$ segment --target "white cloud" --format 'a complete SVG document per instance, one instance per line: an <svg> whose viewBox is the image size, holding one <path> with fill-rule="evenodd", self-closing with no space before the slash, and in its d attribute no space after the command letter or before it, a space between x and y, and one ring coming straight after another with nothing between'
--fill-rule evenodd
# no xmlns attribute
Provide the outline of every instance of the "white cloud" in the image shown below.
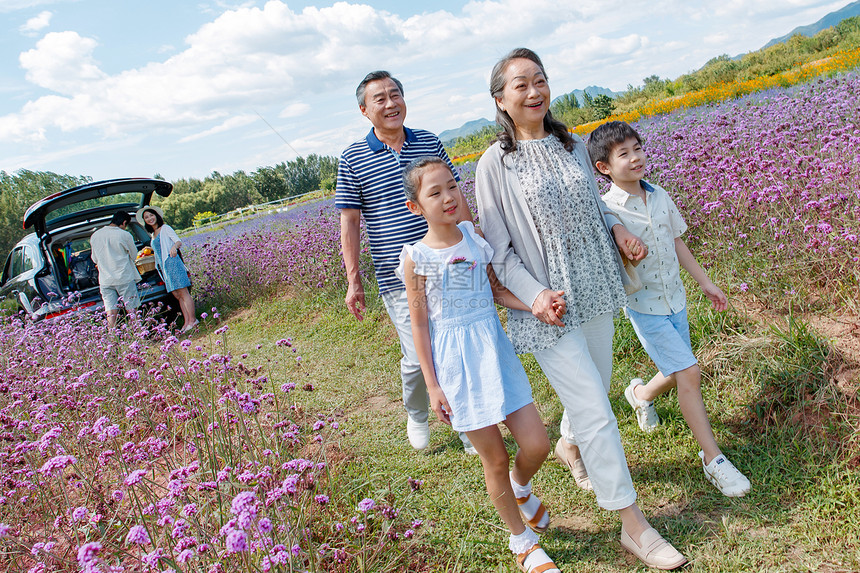
<svg viewBox="0 0 860 573"><path fill-rule="evenodd" d="M20 32L27 35L35 34L36 32L40 31L49 26L53 14L49 11L44 11L32 18L31 18L23 25L19 29Z"/></svg>
<svg viewBox="0 0 860 573"><path fill-rule="evenodd" d="M466 97L459 95L448 97L445 106L448 111L449 115L446 119L450 123L449 128L461 125L462 124L482 117L490 120L494 120L494 107L488 90Z"/></svg>
<svg viewBox="0 0 860 573"><path fill-rule="evenodd" d="M227 126L230 119L279 102L278 118L303 118L320 92L349 92L368 69L410 70L413 77L406 93L424 95L438 117L466 117L471 113L487 114L486 78L494 60L516 45L529 45L548 54L547 65L555 69L588 68L620 58L632 58L648 45L647 37L634 33L615 39L593 33L599 29L613 29L618 0L602 4L594 0L581 3L575 9L560 0L486 0L467 3L459 15L443 11L421 13L406 19L365 5L340 2L325 8L310 7L294 12L282 1L269 1L263 7L243 6L228 10L185 38L185 48L161 61L108 76L101 71L95 57L98 49L110 49L70 31L49 34L19 58L29 81L64 98L45 95L28 103L20 112L0 121L13 127L0 138L50 137L51 128L71 130L94 126L107 136L117 136L145 129L190 128L189 141L215 132L197 127L202 124ZM468 78L463 83L475 86L464 93L464 102L450 102L450 94L436 94L440 81L435 70L447 65ZM423 64L434 72L422 78ZM441 80L452 89L449 77ZM350 121L361 122L357 113Z"/></svg>
<svg viewBox="0 0 860 573"><path fill-rule="evenodd" d="M178 143L186 143L200 139L246 126L259 120L258 116L246 115L239 115L241 116L232 117L218 125L205 131L181 138Z"/></svg>
<svg viewBox="0 0 860 573"><path fill-rule="evenodd" d="M97 42L72 31L50 33L18 57L29 82L52 93L28 102L18 113L0 119L1 124L13 127L0 138L31 139L36 132L43 135L53 127L66 130L97 125L106 135L118 135L141 127L176 126L223 120L239 111L283 101L286 112L297 114L310 108L301 100L323 89L340 89L346 79L352 85L359 72L381 52L406 41L399 29L403 21L363 5L339 3L327 8L310 7L295 13L283 2L268 2L263 8L243 7L228 11L186 38L187 49L160 62L155 62L111 76L102 73L95 59Z"/></svg>
<svg viewBox="0 0 860 573"><path fill-rule="evenodd" d="M632 57L648 44L648 39L638 34L631 34L621 38L609 38L597 36L589 36L583 41L574 44L571 48L563 50L553 56L551 60L564 61L569 65L586 63L592 65L599 64L607 60L615 60L620 56L627 58Z"/></svg>
<svg viewBox="0 0 860 573"><path fill-rule="evenodd" d="M748 0L726 0L706 7L703 11L712 13L717 16L746 17L783 11L789 6L794 9L807 7L821 5L821 0L758 0L751 2ZM838 8L845 4L844 2L838 4Z"/></svg>
<svg viewBox="0 0 860 573"><path fill-rule="evenodd" d="M707 35L702 38L702 42L709 45L721 46L726 44L730 39L731 35L725 32L719 32L719 33Z"/></svg>
<svg viewBox="0 0 860 573"><path fill-rule="evenodd" d="M0 0L0 13L12 12L45 5L56 4L72 1L73 2L77 0Z"/></svg>
<svg viewBox="0 0 860 573"><path fill-rule="evenodd" d="M61 162L88 156L103 156L121 149L132 149L141 144L142 137L128 138L120 142L114 141L107 141L96 138L90 142L59 148L37 148L36 152L8 158L9 161L25 169L43 170L46 163ZM80 170L69 173L81 174Z"/></svg>
<svg viewBox="0 0 860 573"><path fill-rule="evenodd" d="M66 95L77 95L87 91L95 82L105 79L105 75L99 68L92 55L97 44L95 40L80 37L76 32L60 32L48 34L37 43L36 48L22 53L19 57L20 64L26 71L26 79L40 87Z"/></svg>
<svg viewBox="0 0 860 573"><path fill-rule="evenodd" d="M301 102L287 105L278 115L279 118L289 118L300 117L311 111L311 106L306 103Z"/></svg>

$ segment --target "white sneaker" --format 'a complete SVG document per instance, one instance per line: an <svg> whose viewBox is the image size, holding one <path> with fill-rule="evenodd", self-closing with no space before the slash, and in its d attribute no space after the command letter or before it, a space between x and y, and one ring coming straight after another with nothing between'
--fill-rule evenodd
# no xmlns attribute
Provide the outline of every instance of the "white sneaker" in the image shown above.
<svg viewBox="0 0 860 573"><path fill-rule="evenodd" d="M459 436L464 447L464 453L468 455L477 455L478 453L477 451L471 443L465 433L466 432L459 432Z"/></svg>
<svg viewBox="0 0 860 573"><path fill-rule="evenodd" d="M705 465L704 460L704 452L700 450L699 455L702 461L703 470L708 480L719 489L722 494L728 497L741 497L750 491L751 485L747 477L742 474L723 454L716 456L709 464Z"/></svg>
<svg viewBox="0 0 860 573"><path fill-rule="evenodd" d="M407 424L407 436L411 446L417 450L423 450L427 448L429 444L429 421L417 422L408 417Z"/></svg>
<svg viewBox="0 0 860 573"><path fill-rule="evenodd" d="M637 399L634 393L634 387L645 384L641 378L633 378L624 393L626 399L635 412L638 424L641 430L645 432L651 432L655 430L659 423L659 418L652 401L648 401Z"/></svg>

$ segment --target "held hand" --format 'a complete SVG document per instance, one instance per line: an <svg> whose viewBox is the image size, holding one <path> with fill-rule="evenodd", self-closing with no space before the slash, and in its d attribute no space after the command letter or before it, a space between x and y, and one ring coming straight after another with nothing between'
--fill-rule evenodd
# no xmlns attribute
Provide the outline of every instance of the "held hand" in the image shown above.
<svg viewBox="0 0 860 573"><path fill-rule="evenodd" d="M619 250L626 258L633 262L638 262L645 258L648 253L647 247L638 236L634 235L622 225L618 224L612 227L614 239Z"/></svg>
<svg viewBox="0 0 860 573"><path fill-rule="evenodd" d="M451 425L450 418L452 414L452 410L443 392L437 384L434 388L428 388L428 392L432 410L435 412L438 419L446 424Z"/></svg>
<svg viewBox="0 0 860 573"><path fill-rule="evenodd" d="M728 307L727 297L714 283L710 282L709 284L702 285L702 291L712 303L714 310L721 312L726 310Z"/></svg>
<svg viewBox="0 0 860 573"><path fill-rule="evenodd" d="M365 310L365 295L363 285L360 280L355 283L351 283L348 288L345 300L347 306L349 310L359 321L363 320L363 314Z"/></svg>
<svg viewBox="0 0 860 573"><path fill-rule="evenodd" d="M626 243L627 246L633 256L639 255L642 250L640 244L632 240L627 240ZM633 266L637 265L639 261L635 261Z"/></svg>
<svg viewBox="0 0 860 573"><path fill-rule="evenodd" d="M544 289L535 300L532 306L532 312L534 316L544 323L559 326L565 326L560 317L566 307L563 296L565 291L553 291L549 289ZM562 313L557 315L557 308L562 307Z"/></svg>
<svg viewBox="0 0 860 573"><path fill-rule="evenodd" d="M559 301L553 301L553 308L556 314L556 315L560 320L566 311L566 301L563 300ZM563 291L558 291L562 292L563 295Z"/></svg>

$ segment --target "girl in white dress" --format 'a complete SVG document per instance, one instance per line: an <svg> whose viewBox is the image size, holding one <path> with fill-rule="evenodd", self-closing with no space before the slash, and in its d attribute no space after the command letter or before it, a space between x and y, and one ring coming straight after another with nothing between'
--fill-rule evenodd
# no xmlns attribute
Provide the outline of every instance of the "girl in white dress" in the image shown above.
<svg viewBox="0 0 860 573"><path fill-rule="evenodd" d="M528 573L561 573L539 544L536 532L545 531L549 524L549 515L541 502L531 491L531 479L548 455L550 446L546 431L533 402L528 378L499 320L493 301L514 308L526 309L525 305L499 284L489 264L493 250L477 233L471 222L458 223L460 192L450 168L436 156L415 160L403 173L408 209L427 220L428 232L420 242L403 247L398 274L404 281L408 297L413 335L433 410L441 421L466 434L478 453L483 466L487 490L494 505L510 532L509 545L521 570ZM510 471L510 460L498 424L504 422L520 447ZM557 312L564 313L563 302Z"/></svg>

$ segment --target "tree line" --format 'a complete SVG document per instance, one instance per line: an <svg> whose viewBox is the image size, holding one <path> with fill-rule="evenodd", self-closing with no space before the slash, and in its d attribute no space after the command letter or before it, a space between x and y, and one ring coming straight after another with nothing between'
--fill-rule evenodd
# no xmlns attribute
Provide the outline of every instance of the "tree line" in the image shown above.
<svg viewBox="0 0 860 573"><path fill-rule="evenodd" d="M33 229L25 231L23 227L23 216L28 207L39 200L49 195L63 190L90 182L91 178L84 176L61 175L50 172L40 172L21 169L12 175L0 170L0 258L0 264L5 263L5 258L17 241Z"/></svg>
<svg viewBox="0 0 860 573"><path fill-rule="evenodd" d="M270 167L262 167L249 174L240 170L229 176L214 172L203 180L195 179L181 179L173 182L174 190L167 198L157 198L152 201L170 215L170 225L180 229L192 226L194 218L198 213L211 212L222 214L242 207L296 196L320 189L330 190L335 188L338 161L336 157L312 155Z"/></svg>
<svg viewBox="0 0 860 573"><path fill-rule="evenodd" d="M259 168L250 174L240 170L230 175L225 175L215 172L201 180L192 178L173 181L174 189L168 198L155 197L152 202L164 209L169 224L178 229L190 227L197 213L209 211L220 214L245 206L292 197L320 189L332 190L335 186L338 161L336 157L311 155L273 166ZM23 216L29 206L48 195L92 181L92 177L65 175L48 172L21 170L11 173L0 171L0 256L4 257L25 234L33 230L23 230ZM159 179L165 178L155 175Z"/></svg>

